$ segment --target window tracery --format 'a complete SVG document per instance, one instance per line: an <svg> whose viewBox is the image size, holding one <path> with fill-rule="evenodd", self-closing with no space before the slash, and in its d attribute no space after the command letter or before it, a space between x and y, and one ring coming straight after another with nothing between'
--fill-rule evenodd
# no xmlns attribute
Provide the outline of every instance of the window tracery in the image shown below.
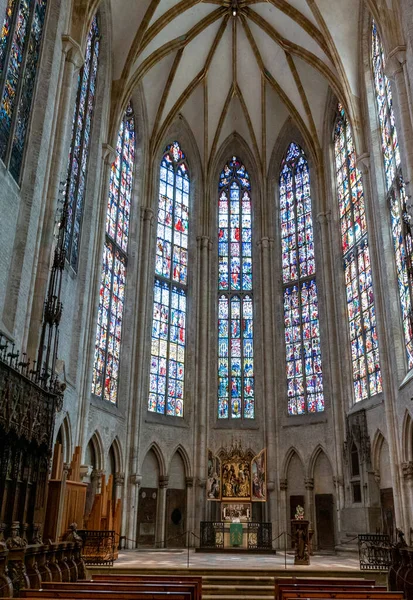
<svg viewBox="0 0 413 600"><path fill-rule="evenodd" d="M7 167L15 180L19 181L23 159L27 132L31 111L37 71L40 56L42 37L48 0L8 0L5 17L3 23L0 42L0 90L1 94L0 117L0 157Z"/></svg>
<svg viewBox="0 0 413 600"><path fill-rule="evenodd" d="M292 415L320 412L324 411L324 400L318 306L318 298L315 274L315 265L310 178L308 163L304 152L297 144L291 143L282 164L279 184L280 194L280 206L283 280L284 290L284 315L288 401L288 412Z"/></svg>
<svg viewBox="0 0 413 600"><path fill-rule="evenodd" d="M218 219L218 257L219 261L218 300L218 419L253 419L255 415L253 320L252 243L252 218L251 187L249 175L245 167L237 157L233 157L224 168L220 176L219 186Z"/></svg>
<svg viewBox="0 0 413 600"><path fill-rule="evenodd" d="M406 204L406 191L401 166L401 160L393 104L391 83L385 74L385 62L383 49L375 21L372 21L372 32L371 56L378 116L380 126L388 205L390 210L392 236L394 248L405 343L408 367L413 368L413 317L412 313L413 271L413 244L411 226Z"/></svg>
<svg viewBox="0 0 413 600"><path fill-rule="evenodd" d="M89 153L92 121L94 109L100 42L99 29L97 16L95 14L88 36L86 51L85 62L79 74L76 101L72 123L72 131L70 151L69 155L66 194L68 194L68 221L65 240L66 257L71 266L76 269L78 264L81 229Z"/></svg>
<svg viewBox="0 0 413 600"><path fill-rule="evenodd" d="M334 134L336 181L341 229L342 250L344 266L352 360L354 393L356 402L376 394L382 390L382 384L372 277L365 210L362 176L356 165L356 156L351 129L343 108L339 105Z"/></svg>
<svg viewBox="0 0 413 600"><path fill-rule="evenodd" d="M103 256L98 315L92 384L92 393L113 404L117 404L122 329L127 268L127 255L131 201L135 160L135 129L132 105L129 104L120 127L116 150L116 159L111 168L106 224L106 232Z"/></svg>
<svg viewBox="0 0 413 600"><path fill-rule="evenodd" d="M185 344L186 340L187 293L188 279L188 245L190 181L186 158L178 142L174 142L165 151L160 168L159 196L156 253L150 375L148 410L157 413L180 417L184 417Z"/></svg>

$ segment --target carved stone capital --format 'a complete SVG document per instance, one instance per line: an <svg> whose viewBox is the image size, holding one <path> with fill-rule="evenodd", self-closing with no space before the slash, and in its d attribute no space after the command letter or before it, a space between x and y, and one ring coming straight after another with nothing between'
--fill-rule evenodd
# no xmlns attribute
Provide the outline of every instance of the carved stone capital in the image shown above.
<svg viewBox="0 0 413 600"><path fill-rule="evenodd" d="M406 46L400 45L390 51L386 59L385 72L386 76L393 79L395 76L397 74L403 70L403 66L406 61Z"/></svg>
<svg viewBox="0 0 413 600"><path fill-rule="evenodd" d="M160 476L159 479L159 488L162 489L167 488L168 486L169 481L169 477L167 476Z"/></svg>
<svg viewBox="0 0 413 600"><path fill-rule="evenodd" d="M141 207L141 220L145 222L149 222L150 225L152 225L154 221L154 212L151 208L147 207Z"/></svg>
<svg viewBox="0 0 413 600"><path fill-rule="evenodd" d="M342 476L334 476L333 478L333 482L335 487L343 487L344 485L344 480Z"/></svg>
<svg viewBox="0 0 413 600"><path fill-rule="evenodd" d="M201 250L209 250L212 248L212 244L211 240L209 236L198 236L197 239L197 241Z"/></svg>
<svg viewBox="0 0 413 600"><path fill-rule="evenodd" d="M305 482L305 488L309 490L313 490L314 488L314 479L312 478L305 478L304 484Z"/></svg>
<svg viewBox="0 0 413 600"><path fill-rule="evenodd" d="M197 486L200 488L206 489L206 479L200 478L198 478L197 481Z"/></svg>
<svg viewBox="0 0 413 600"><path fill-rule="evenodd" d="M80 46L71 36L67 35L62 35L62 46L63 52L66 56L66 60L74 65L75 69L80 69L83 65L85 59L82 50Z"/></svg>
<svg viewBox="0 0 413 600"><path fill-rule="evenodd" d="M93 467L89 465L81 465L80 468L80 476L82 480L86 478L86 477L90 477L91 473L92 473Z"/></svg>
<svg viewBox="0 0 413 600"><path fill-rule="evenodd" d="M275 481L269 480L268 479L267 486L267 490L270 492L274 491L276 487L276 485Z"/></svg>
<svg viewBox="0 0 413 600"><path fill-rule="evenodd" d="M405 480L413 480L413 461L408 461L410 462L406 462L402 463L402 468L403 476Z"/></svg>
<svg viewBox="0 0 413 600"><path fill-rule="evenodd" d="M327 225L331 220L331 211L326 211L328 212L322 212L317 214L317 222L321 225Z"/></svg>
<svg viewBox="0 0 413 600"><path fill-rule="evenodd" d="M115 149L110 145L106 143L102 144L102 160L108 165L112 165L112 164L116 159L117 154L116 149Z"/></svg>
<svg viewBox="0 0 413 600"><path fill-rule="evenodd" d="M356 162L357 167L363 174L367 174L369 172L370 168L370 154L368 153L363 153L357 157Z"/></svg>
<svg viewBox="0 0 413 600"><path fill-rule="evenodd" d="M116 472L114 478L114 482L116 487L123 487L125 482L125 474L120 472Z"/></svg>
<svg viewBox="0 0 413 600"><path fill-rule="evenodd" d="M192 488L194 484L194 477L186 477L185 481L187 489L188 488Z"/></svg>
<svg viewBox="0 0 413 600"><path fill-rule="evenodd" d="M288 480L286 478L282 478L279 483L280 485L280 490L283 491L287 490L288 486Z"/></svg>
<svg viewBox="0 0 413 600"><path fill-rule="evenodd" d="M380 472L379 470L375 470L373 474L375 480L378 485L380 484Z"/></svg>
<svg viewBox="0 0 413 600"><path fill-rule="evenodd" d="M131 485L140 486L142 481L142 475L138 474L131 474L129 480L131 484Z"/></svg>

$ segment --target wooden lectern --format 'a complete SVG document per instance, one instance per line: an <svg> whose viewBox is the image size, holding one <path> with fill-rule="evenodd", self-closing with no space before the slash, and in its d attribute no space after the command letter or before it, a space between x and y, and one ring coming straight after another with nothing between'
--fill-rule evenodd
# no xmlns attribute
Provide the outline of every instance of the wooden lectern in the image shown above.
<svg viewBox="0 0 413 600"><path fill-rule="evenodd" d="M295 543L295 552L294 565L310 565L309 548L309 521L302 519L291 519L293 539Z"/></svg>

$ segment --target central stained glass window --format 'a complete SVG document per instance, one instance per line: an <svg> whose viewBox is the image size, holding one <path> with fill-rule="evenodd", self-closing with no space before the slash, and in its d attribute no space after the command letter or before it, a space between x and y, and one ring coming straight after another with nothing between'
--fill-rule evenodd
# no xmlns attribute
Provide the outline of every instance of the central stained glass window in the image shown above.
<svg viewBox="0 0 413 600"><path fill-rule="evenodd" d="M310 175L307 159L302 149L296 143L291 143L282 164L279 184L282 255L282 267L284 291L284 313L288 407L288 414L295 415L324 411L324 401L317 291L315 275L315 265Z"/></svg>
<svg viewBox="0 0 413 600"><path fill-rule="evenodd" d="M190 181L185 156L177 141L166 148L161 164L160 173L155 274L151 353L150 382L148 411L183 418L184 406L185 352L186 334L188 267L188 242Z"/></svg>
<svg viewBox="0 0 413 600"><path fill-rule="evenodd" d="M341 228L341 236L346 288L352 359L354 392L356 402L374 395L382 391L382 385L373 287L364 200L364 192L361 174L356 165L356 156L351 129L343 108L339 104L334 136L336 180Z"/></svg>
<svg viewBox="0 0 413 600"><path fill-rule="evenodd" d="M245 167L238 158L233 157L225 167L221 174L219 183L218 224L218 253L219 257L218 302L218 419L253 419L255 415L253 323L252 236L252 222L251 187L249 175Z"/></svg>

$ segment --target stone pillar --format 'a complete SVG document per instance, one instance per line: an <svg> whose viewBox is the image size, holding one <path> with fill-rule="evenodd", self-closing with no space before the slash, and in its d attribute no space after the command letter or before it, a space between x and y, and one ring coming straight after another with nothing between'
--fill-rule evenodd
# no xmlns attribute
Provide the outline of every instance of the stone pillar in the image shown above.
<svg viewBox="0 0 413 600"><path fill-rule="evenodd" d="M207 468L206 460L207 452L208 393L209 389L208 380L208 368L209 364L208 357L209 313L209 256L212 246L209 236L202 236L197 238L199 263L198 283L199 287L199 310L198 333L199 337L197 363L198 369L197 396L195 434L195 475L198 489L193 498L194 510L193 514L199 520L205 519L206 504L205 492Z"/></svg>
<svg viewBox="0 0 413 600"><path fill-rule="evenodd" d="M158 547L165 547L166 525L166 494L168 486L169 480L169 476L159 476L159 491L157 516L156 535L156 542Z"/></svg>
<svg viewBox="0 0 413 600"><path fill-rule="evenodd" d="M43 307L48 283L55 219L56 204L61 184L66 178L66 171L69 153L69 144L68 135L72 121L72 110L73 86L77 80L75 76L84 62L84 57L78 43L68 35L62 36L63 72L61 83L59 108L55 133L48 189L43 218L43 227L37 267L37 275L33 297L31 320L27 344L27 352L29 356L35 357L40 333L40 324L42 320Z"/></svg>
<svg viewBox="0 0 413 600"><path fill-rule="evenodd" d="M407 540L409 540L409 535L410 531L413 527L413 465L413 461L412 461L402 463L402 468L404 483L405 495L405 499L410 509L407 513L406 526L407 526L405 532Z"/></svg>
<svg viewBox="0 0 413 600"><path fill-rule="evenodd" d="M316 529L315 514L314 486L314 478L306 478L304 482L305 483L306 497L306 517L310 523L310 527L315 530ZM316 538L316 544L318 541Z"/></svg>
<svg viewBox="0 0 413 600"><path fill-rule="evenodd" d="M375 304L377 319L377 328L379 343L381 372L385 414L388 436L390 463L390 468L392 479L396 527L406 527L405 520L404 500L402 495L399 439L397 435L397 421L395 389L398 382L393 382L389 348L393 342L388 336L389 332L385 325L386 319L384 304L384 298L387 292L386 287L387 283L382 280L380 267L381 261L378 245L377 227L374 219L370 217L368 223L370 229L369 242ZM363 174L363 182L366 201L373 199L371 180L370 159L369 154L363 154L357 158L357 166ZM366 211L368 218L370 211ZM371 200L370 206L374 205Z"/></svg>
<svg viewBox="0 0 413 600"><path fill-rule="evenodd" d="M189 544L191 546L195 545L196 538L191 533L195 533L198 535L195 529L195 525L193 517L193 505L192 501L193 491L194 477L186 477L185 481L186 487L186 509L187 513L186 520L186 526L187 536L185 540L185 544Z"/></svg>
<svg viewBox="0 0 413 600"><path fill-rule="evenodd" d="M290 539L291 529L290 522L288 512L288 479L281 478L279 483L280 485L280 493L279 516L279 530L278 535L284 530L285 543L283 538L284 537L279 538L277 543L277 547L282 548L286 543L286 547L289 547L291 544L291 537Z"/></svg>
<svg viewBox="0 0 413 600"><path fill-rule="evenodd" d="M125 474L120 472L116 472L114 476L115 496L116 501L118 500L122 500L123 496L123 491L125 480Z"/></svg>
<svg viewBox="0 0 413 600"><path fill-rule="evenodd" d="M273 349L274 345L273 334L273 312L271 283L272 279L271 268L271 245L273 241L269 237L264 237L257 243L261 251L262 275L262 294L263 346L265 350L262 357L263 361L264 391L263 409L265 406L265 416L263 420L265 445L267 449L267 463L272 469L267 471L268 483L268 497L269 506L267 518L273 523L274 533L278 535L279 526L277 505L276 470L277 461L276 444L276 428L274 424L277 423L276 400L274 396L274 362Z"/></svg>
<svg viewBox="0 0 413 600"><path fill-rule="evenodd" d="M129 483L126 495L128 502L128 509L122 512L122 529L125 533L126 539L126 548L130 549L137 547L137 519L139 503L139 489L142 482L142 475L136 474L132 474L129 479Z"/></svg>

